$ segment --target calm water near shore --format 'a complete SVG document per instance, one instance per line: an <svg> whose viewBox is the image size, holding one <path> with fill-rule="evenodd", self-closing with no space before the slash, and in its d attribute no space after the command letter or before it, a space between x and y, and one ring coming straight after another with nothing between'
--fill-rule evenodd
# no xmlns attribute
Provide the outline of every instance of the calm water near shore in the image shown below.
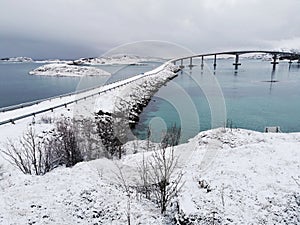
<svg viewBox="0 0 300 225"><path fill-rule="evenodd" d="M151 63L139 66L118 66L110 65L98 66L102 69L114 74L112 77L100 76L91 76L82 78L74 77L59 77L43 76L29 75L28 72L45 64L37 63L12 63L0 62L0 108L21 103L47 98L80 90L100 85L104 83L109 83L132 76L133 76L142 72L148 71L160 64L156 63Z"/></svg>
<svg viewBox="0 0 300 225"><path fill-rule="evenodd" d="M189 67L184 68L177 77L161 88L141 114L139 122L133 132L141 138L145 138L147 129L149 125L157 132L153 135L159 136L161 131L174 124L183 127L182 136L182 143L197 134L201 130L207 130L211 128L211 112L207 96L214 92L207 93L207 86L208 78L213 76L218 83L208 84L213 86L219 84L225 100L228 125L259 131L263 131L265 126L280 126L283 132L300 132L300 66L295 62L291 66L286 62L281 62L273 72L270 62L266 61L245 59L241 60L242 66L235 72L232 65L233 59L218 60L215 72L212 67L213 61L207 60L203 69L199 66L195 66L191 71ZM160 65L160 63L149 63L137 66L120 66L102 65L98 67L115 74L109 78L105 77L87 77L83 78L34 76L28 75L29 71L41 65L34 63L0 63L0 107L7 106L54 96L111 82L129 77L152 69ZM272 80L278 82L268 82ZM196 60L194 63L199 64Z"/></svg>
<svg viewBox="0 0 300 225"><path fill-rule="evenodd" d="M228 126L243 128L259 131L263 131L266 126L280 126L282 132L300 132L300 67L296 62L290 66L287 62L280 62L274 72L269 61L254 60L246 59L241 60L242 65L238 71L234 71L232 64L234 59L227 59L225 60L218 60L216 72L212 66L213 62L208 60L202 70L200 66L193 67L193 70L186 66L183 71L179 73L179 76L162 88L151 101L140 116L140 121L136 128L135 132L140 136L146 137L145 127L149 125L157 128L171 127L175 122L177 126L184 125L182 136L183 142L196 135L199 131L211 129L211 112L206 95L213 95L213 93L205 93L205 89L202 84L207 84L208 76L214 76L217 80L223 93L225 101L227 114L227 122ZM193 114L192 116L194 106L198 114L199 121L195 120ZM183 111L178 105L191 101ZM268 82L272 80L277 82ZM171 83L175 81L175 85Z"/></svg>

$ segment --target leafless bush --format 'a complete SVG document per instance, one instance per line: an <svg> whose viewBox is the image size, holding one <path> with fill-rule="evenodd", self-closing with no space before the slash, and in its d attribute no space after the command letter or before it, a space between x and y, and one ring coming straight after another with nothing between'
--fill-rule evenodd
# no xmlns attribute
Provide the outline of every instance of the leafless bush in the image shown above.
<svg viewBox="0 0 300 225"><path fill-rule="evenodd" d="M68 167L74 166L77 163L83 161L83 158L76 139L76 135L74 126L73 122L69 119L62 119L56 123L56 127L54 133L50 137L46 145L46 152L50 152L51 161L55 160L55 164L60 165L64 165Z"/></svg>
<svg viewBox="0 0 300 225"><path fill-rule="evenodd" d="M152 190L150 180L150 173L149 175L150 170L150 166L148 162L145 158L144 154L143 152L143 157L142 161L140 165L138 165L138 171L140 178L140 184L137 185L137 190L138 192L144 194L146 198L150 200L151 196L151 192Z"/></svg>
<svg viewBox="0 0 300 225"><path fill-rule="evenodd" d="M83 158L86 161L97 159L103 157L108 157L107 153L108 152L104 151L104 147L97 131L97 124L95 120L91 118L86 118L79 120L73 121L76 135L76 139Z"/></svg>
<svg viewBox="0 0 300 225"><path fill-rule="evenodd" d="M131 186L128 181L125 177L123 173L122 168L117 164L115 164L119 172L115 173L118 184L122 187L123 191L126 193L127 201L126 215L127 219L127 224L130 225L131 223L131 194L132 196Z"/></svg>
<svg viewBox="0 0 300 225"><path fill-rule="evenodd" d="M158 204L159 204L161 209L161 213L165 212L167 207L170 203L172 199L176 197L182 186L181 180L183 175L181 171L176 173L176 170L178 166L178 157L175 156L174 152L174 148L168 149L169 151L165 148L161 147L161 148L153 153L152 158L149 162L150 168L149 178L151 183L154 184L152 191Z"/></svg>
<svg viewBox="0 0 300 225"><path fill-rule="evenodd" d="M3 173L4 175L3 167L4 166L0 165L0 182L3 178Z"/></svg>
<svg viewBox="0 0 300 225"><path fill-rule="evenodd" d="M176 124L175 124L169 128L168 129L162 140L161 144L163 148L168 147L172 147L178 145L180 140L181 134L181 128L176 126Z"/></svg>
<svg viewBox="0 0 300 225"><path fill-rule="evenodd" d="M44 116L42 117L41 118L41 122L46 124L50 124L53 123L53 118L52 118L48 116Z"/></svg>
<svg viewBox="0 0 300 225"><path fill-rule="evenodd" d="M119 128L111 115L112 114L98 114L96 118L97 128L97 132L105 149L106 153L107 151L107 156L111 158L112 157L117 155L120 159L121 158L122 152L122 144L123 144L120 139L121 138L123 134L122 135L123 130L121 129L121 125Z"/></svg>
<svg viewBox="0 0 300 225"><path fill-rule="evenodd" d="M181 171L178 171L178 156L175 155L174 150L174 145L178 143L178 139L180 135L176 129L172 129L170 134L164 139L164 143L161 143L160 147L155 151L147 161L143 158L142 164L140 165L138 170L141 182L141 187L143 187L138 189L148 198L153 200L160 206L162 214L166 212L167 207L178 194L183 185L182 180L183 175Z"/></svg>
<svg viewBox="0 0 300 225"><path fill-rule="evenodd" d="M43 143L42 139L38 138L31 126L28 130L20 140L14 143L12 140L9 141L5 150L1 150L5 157L10 163L18 168L25 174L43 175L51 169L51 164L49 154L49 152L45 152L43 147L44 143Z"/></svg>

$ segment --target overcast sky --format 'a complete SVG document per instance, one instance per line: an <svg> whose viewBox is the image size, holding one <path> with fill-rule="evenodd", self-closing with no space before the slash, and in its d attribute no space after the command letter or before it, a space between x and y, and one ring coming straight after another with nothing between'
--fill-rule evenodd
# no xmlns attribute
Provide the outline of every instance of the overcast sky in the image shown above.
<svg viewBox="0 0 300 225"><path fill-rule="evenodd" d="M115 47L127 43L148 40L157 40L176 43L189 49L196 53L204 53L222 50L251 49L300 48L300 0L179 0L106 0L0 0L0 57L25 56L36 58L72 58L98 56Z"/></svg>

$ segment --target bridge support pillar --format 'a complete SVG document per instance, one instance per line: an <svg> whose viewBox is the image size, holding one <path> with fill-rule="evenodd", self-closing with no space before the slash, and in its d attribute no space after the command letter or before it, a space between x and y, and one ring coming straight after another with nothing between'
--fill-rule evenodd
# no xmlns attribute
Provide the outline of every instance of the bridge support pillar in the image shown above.
<svg viewBox="0 0 300 225"><path fill-rule="evenodd" d="M204 65L204 56L202 56L201 59L201 69L203 69Z"/></svg>
<svg viewBox="0 0 300 225"><path fill-rule="evenodd" d="M217 64L216 63L217 57L216 53L214 56L214 64L213 62L214 69L215 71Z"/></svg>
<svg viewBox="0 0 300 225"><path fill-rule="evenodd" d="M184 67L183 63L183 59L181 59L181 61L180 68L183 69Z"/></svg>
<svg viewBox="0 0 300 225"><path fill-rule="evenodd" d="M235 66L235 70L238 70L238 66L242 65L241 64L240 62L239 64L239 54L236 54L235 61L233 64Z"/></svg>
<svg viewBox="0 0 300 225"><path fill-rule="evenodd" d="M273 58L273 61L270 63L273 64L273 69L275 69L277 64L278 64L277 59L277 54L274 54L272 58Z"/></svg>
<svg viewBox="0 0 300 225"><path fill-rule="evenodd" d="M189 66L191 70L194 65L192 63L192 56L190 59L190 65Z"/></svg>

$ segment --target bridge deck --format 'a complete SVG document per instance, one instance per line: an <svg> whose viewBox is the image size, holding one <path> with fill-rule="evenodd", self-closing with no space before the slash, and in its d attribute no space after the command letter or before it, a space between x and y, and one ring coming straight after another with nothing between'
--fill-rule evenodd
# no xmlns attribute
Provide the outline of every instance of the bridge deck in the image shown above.
<svg viewBox="0 0 300 225"><path fill-rule="evenodd" d="M275 55L280 56L292 56L297 58L294 60L300 59L300 55L299 53L295 53L279 51L274 51L256 50L246 50L244 51L229 51L212 53L198 54L190 56L187 56L171 60L172 62L176 62L180 60L184 60L186 59L203 57L219 55L238 55L256 53L263 53Z"/></svg>

